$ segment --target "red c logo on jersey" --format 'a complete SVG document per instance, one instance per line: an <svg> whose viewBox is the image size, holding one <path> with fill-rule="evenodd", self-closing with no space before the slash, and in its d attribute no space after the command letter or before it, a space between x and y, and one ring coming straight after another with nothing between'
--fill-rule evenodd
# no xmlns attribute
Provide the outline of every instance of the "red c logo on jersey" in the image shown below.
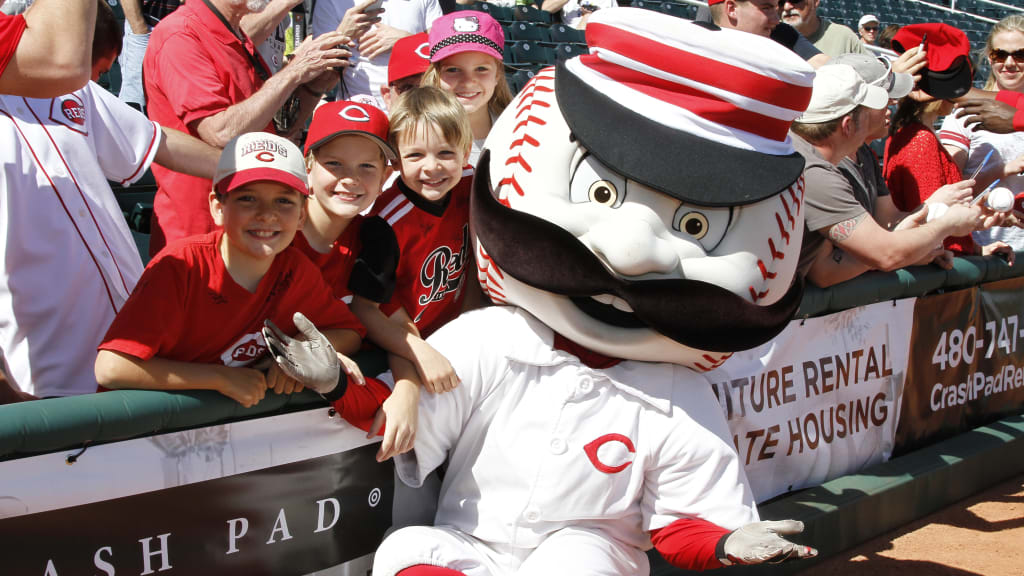
<svg viewBox="0 0 1024 576"><path fill-rule="evenodd" d="M371 119L369 113L362 107L356 104L350 104L341 110L339 114L342 118L356 122L367 122Z"/></svg>
<svg viewBox="0 0 1024 576"><path fill-rule="evenodd" d="M424 42L417 47L414 52L419 56L424 59L428 59L430 58L429 54L429 50L430 46L429 42Z"/></svg>
<svg viewBox="0 0 1024 576"><path fill-rule="evenodd" d="M61 110L63 114L67 119L76 124L81 125L85 125L85 111L82 105L75 101L70 99L62 101Z"/></svg>
<svg viewBox="0 0 1024 576"><path fill-rule="evenodd" d="M260 161L270 163L275 161L275 156L272 152L268 151L263 151L256 154L255 158Z"/></svg>
<svg viewBox="0 0 1024 576"><path fill-rule="evenodd" d="M621 434L614 433L601 436L584 446L584 451L597 470L607 474L613 474L625 470L633 461L635 454L635 447L630 438Z"/></svg>

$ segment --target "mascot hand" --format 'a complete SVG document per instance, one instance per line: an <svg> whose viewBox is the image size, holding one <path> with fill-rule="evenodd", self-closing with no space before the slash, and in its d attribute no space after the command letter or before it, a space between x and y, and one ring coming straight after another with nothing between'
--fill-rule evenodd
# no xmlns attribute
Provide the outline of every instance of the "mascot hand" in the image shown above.
<svg viewBox="0 0 1024 576"><path fill-rule="evenodd" d="M781 521L765 521L750 523L724 536L718 544L718 558L724 565L739 564L779 563L787 560L812 557L817 556L817 549L793 543L779 536L797 534L803 531L803 523L795 520L783 520Z"/></svg>
<svg viewBox="0 0 1024 576"><path fill-rule="evenodd" d="M337 354L330 342L302 313L296 312L293 318L295 326L299 330L301 339L292 338L285 334L270 320L266 320L262 332L274 359L283 372L303 385L321 394L328 394L339 385L339 376L345 375L340 370L340 362Z"/></svg>

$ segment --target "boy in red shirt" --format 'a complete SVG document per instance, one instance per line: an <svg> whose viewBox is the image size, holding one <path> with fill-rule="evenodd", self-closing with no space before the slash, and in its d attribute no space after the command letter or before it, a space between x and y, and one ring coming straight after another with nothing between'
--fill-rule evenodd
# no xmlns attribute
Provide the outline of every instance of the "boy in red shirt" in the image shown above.
<svg viewBox="0 0 1024 576"><path fill-rule="evenodd" d="M397 429L392 443L387 435L382 443L382 456L387 457L411 449L415 427L419 385L436 394L452 390L460 381L447 359L422 340L459 314L467 301L475 302L479 299L465 295L477 285L463 277L474 270L469 234L469 196L473 171L466 163L472 144L472 134L467 114L453 95L435 87L419 87L408 91L398 98L391 111L389 140L398 153L400 177L391 188L377 199L371 214L383 218L393 228L400 250L394 293L390 300L380 304L356 294L352 304L353 311L367 327L370 339L389 352L396 392L384 410L392 420L397 414L412 427L409 435Z"/></svg>
<svg viewBox="0 0 1024 576"><path fill-rule="evenodd" d="M364 382L356 364L345 356L358 350L365 330L344 303L334 297L318 269L290 243L305 220L306 176L300 150L285 139L262 132L239 135L224 148L209 199L211 214L222 230L171 243L150 263L100 345L94 372L101 387L167 390L213 389L248 407L260 401L269 387L277 393L291 393L303 387L273 363L266 374L252 366L269 351L262 330L268 319L285 334L294 335L306 319L323 330L346 372L360 384ZM387 395L386 386L373 392Z"/></svg>

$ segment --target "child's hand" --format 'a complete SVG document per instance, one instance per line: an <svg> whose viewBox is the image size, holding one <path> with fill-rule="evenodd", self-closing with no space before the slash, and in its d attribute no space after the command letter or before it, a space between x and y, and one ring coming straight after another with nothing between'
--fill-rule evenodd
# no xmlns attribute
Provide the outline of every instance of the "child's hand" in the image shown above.
<svg viewBox="0 0 1024 576"><path fill-rule="evenodd" d="M382 462L399 454L407 452L413 448L418 420L419 387L408 381L398 383L395 389L376 414L367 437L372 438L382 425L385 426L382 443L376 457L378 462Z"/></svg>
<svg viewBox="0 0 1024 576"><path fill-rule="evenodd" d="M277 394L289 394L301 392L304 387L300 382L290 377L278 366L276 362L271 362L266 373L267 388Z"/></svg>
<svg viewBox="0 0 1024 576"><path fill-rule="evenodd" d="M446 357L435 350L432 346L421 340L417 339L415 343L415 364L423 385L429 392L437 394L454 390L458 385L460 380L457 374Z"/></svg>
<svg viewBox="0 0 1024 576"><path fill-rule="evenodd" d="M285 334L268 319L263 329L263 334L272 355L277 364L285 374L321 394L330 393L337 385L340 365L338 355L329 341L302 313L296 312L293 318L295 326L299 329L302 340L292 338Z"/></svg>
<svg viewBox="0 0 1024 576"><path fill-rule="evenodd" d="M987 256L995 255L1004 259L1008 264L1012 266L1015 260L1015 253L1012 247L1001 241L996 241L982 247L982 255Z"/></svg>
<svg viewBox="0 0 1024 576"><path fill-rule="evenodd" d="M239 403L246 408L252 407L265 397L267 386L266 379L263 373L258 370L246 367L224 367L224 377L218 391Z"/></svg>
<svg viewBox="0 0 1024 576"><path fill-rule="evenodd" d="M366 384L365 379L357 363L343 354L337 353L337 356L342 368L345 371L349 378L349 382L353 382L358 385L363 386Z"/></svg>

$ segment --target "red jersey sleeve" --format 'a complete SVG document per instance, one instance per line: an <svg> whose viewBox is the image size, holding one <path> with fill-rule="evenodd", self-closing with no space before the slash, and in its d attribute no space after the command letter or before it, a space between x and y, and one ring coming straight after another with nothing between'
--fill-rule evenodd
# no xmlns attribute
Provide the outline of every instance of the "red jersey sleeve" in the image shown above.
<svg viewBox="0 0 1024 576"><path fill-rule="evenodd" d="M343 396L339 399L332 402L332 405L339 415L352 425L369 432L378 409L390 395L391 391L383 382L374 378L367 377L365 387L349 382ZM377 431L378 435L383 433L383 427Z"/></svg>
<svg viewBox="0 0 1024 576"><path fill-rule="evenodd" d="M665 560L674 566L688 570L700 571L722 567L723 563L718 559L717 548L719 543L730 531L705 520L694 518L682 518L660 529L651 531L651 542Z"/></svg>
<svg viewBox="0 0 1024 576"><path fill-rule="evenodd" d="M297 267L301 279L299 284L302 288L304 297L299 309L319 330L348 329L357 332L362 339L366 334L366 329L351 311L345 302L335 297L333 290L328 286L319 270L315 265L296 250Z"/></svg>
<svg viewBox="0 0 1024 576"><path fill-rule="evenodd" d="M146 268L131 295L113 321L98 349L119 352L145 360L161 355L161 351L169 349L179 338L188 315L186 309L187 277L188 271L184 262L174 257L159 257Z"/></svg>
<svg viewBox="0 0 1024 576"><path fill-rule="evenodd" d="M2 75L16 50L26 26L26 21L23 15L17 15L13 16L0 14L0 75Z"/></svg>

